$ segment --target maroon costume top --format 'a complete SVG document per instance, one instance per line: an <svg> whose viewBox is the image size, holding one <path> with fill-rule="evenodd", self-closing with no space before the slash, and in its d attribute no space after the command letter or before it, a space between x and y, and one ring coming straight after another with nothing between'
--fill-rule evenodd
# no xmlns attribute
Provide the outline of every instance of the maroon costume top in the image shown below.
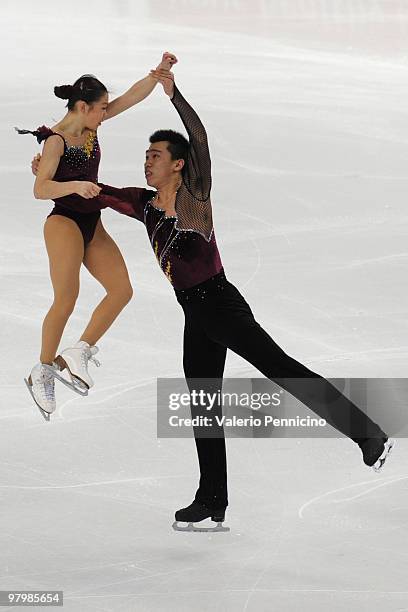
<svg viewBox="0 0 408 612"><path fill-rule="evenodd" d="M117 188L101 184L102 191L99 197L105 200L108 206L117 211L139 220L145 224L151 245L161 268L175 289L185 289L198 284L219 273L223 269L213 230L210 195L211 185L211 163L208 146L206 131L198 116L175 86L172 101L184 124L189 136L189 151L182 175L182 183L177 193L175 205L177 216L166 216L165 211L154 206L151 201L156 194L153 190L135 187ZM111 203L106 200L111 195Z"/></svg>
<svg viewBox="0 0 408 612"><path fill-rule="evenodd" d="M80 146L76 146L68 145L63 137L59 134L63 141L64 145L64 152L61 157L55 174L53 180L58 182L79 181L86 181L97 183L98 179L98 171L101 154L96 131L90 131L84 145ZM87 199L77 194L72 194L58 198L52 200L61 207L81 213L88 213L97 211L108 206L105 202L98 197ZM56 133L46 126L41 126L34 134L40 143Z"/></svg>
<svg viewBox="0 0 408 612"><path fill-rule="evenodd" d="M39 143L43 142L52 135L58 135L63 141L64 147L64 151L61 157L53 179L58 182L79 181L88 181L97 184L98 180L98 172L101 155L99 144L96 131L90 131L84 145L79 146L73 145L68 145L62 135L53 132L51 128L43 125L35 131L15 129L21 134L30 134L34 135ZM53 198L54 204L75 212L84 214L94 212L110 206L112 198L108 196L103 196L101 192L97 197L87 199L75 193L65 196L57 198Z"/></svg>

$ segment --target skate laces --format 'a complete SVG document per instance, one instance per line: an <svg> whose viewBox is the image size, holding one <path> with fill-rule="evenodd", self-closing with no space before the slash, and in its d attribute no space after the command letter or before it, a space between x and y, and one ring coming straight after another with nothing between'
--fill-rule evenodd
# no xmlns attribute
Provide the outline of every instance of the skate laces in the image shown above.
<svg viewBox="0 0 408 612"><path fill-rule="evenodd" d="M82 362L85 367L87 366L87 362L89 361L93 362L98 368L101 364L94 356L98 350L99 349L95 346L90 346L92 347L87 347L83 350L81 354L81 358Z"/></svg>
<svg viewBox="0 0 408 612"><path fill-rule="evenodd" d="M39 386L43 396L47 400L53 401L54 395L55 382L53 374L46 368L42 367L40 372L37 378L36 377L36 382Z"/></svg>
<svg viewBox="0 0 408 612"><path fill-rule="evenodd" d="M53 400L54 398L55 380L51 373L49 378L48 378L44 381L45 395L47 400Z"/></svg>
<svg viewBox="0 0 408 612"><path fill-rule="evenodd" d="M99 360L97 360L92 354L91 357L90 356L89 361L93 362L96 366L96 367L100 367L101 364Z"/></svg>

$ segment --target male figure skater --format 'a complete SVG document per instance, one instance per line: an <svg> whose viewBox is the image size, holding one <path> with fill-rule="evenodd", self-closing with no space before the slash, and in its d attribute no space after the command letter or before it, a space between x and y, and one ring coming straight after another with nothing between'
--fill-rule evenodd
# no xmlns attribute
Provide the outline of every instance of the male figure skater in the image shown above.
<svg viewBox="0 0 408 612"><path fill-rule="evenodd" d="M136 187L114 188L99 183L108 206L144 223L158 263L171 283L185 316L183 366L190 391L199 389L205 384L205 391L219 389L222 381L227 348L239 354L271 380L279 379L279 384L357 444L361 449L365 464L377 470L381 469L394 443L377 425L327 381L285 353L256 321L249 306L236 287L227 280L214 235L210 197L211 185L211 164L206 131L197 114L175 86L173 73L152 71L159 79L188 132L188 141L183 135L172 130L158 130L150 138L150 145L146 152L145 173L147 185L157 190ZM218 427L215 437L201 436L201 432L194 428L200 471L200 482L193 503L175 513L174 529L180 529L178 521L189 523L188 530L201 530L192 524L210 517L219 524L214 530L221 529L228 503L226 453L222 427ZM314 384L298 384L301 378L313 379Z"/></svg>

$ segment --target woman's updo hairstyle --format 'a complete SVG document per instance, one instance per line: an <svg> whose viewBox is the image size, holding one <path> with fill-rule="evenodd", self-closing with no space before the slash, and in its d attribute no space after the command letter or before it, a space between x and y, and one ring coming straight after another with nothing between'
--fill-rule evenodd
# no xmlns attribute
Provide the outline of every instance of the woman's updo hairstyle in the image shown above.
<svg viewBox="0 0 408 612"><path fill-rule="evenodd" d="M59 98L69 100L66 106L69 110L73 110L76 102L79 100L85 101L88 105L96 102L108 92L106 86L93 75L85 74L80 77L73 85L63 85L54 87L54 94Z"/></svg>

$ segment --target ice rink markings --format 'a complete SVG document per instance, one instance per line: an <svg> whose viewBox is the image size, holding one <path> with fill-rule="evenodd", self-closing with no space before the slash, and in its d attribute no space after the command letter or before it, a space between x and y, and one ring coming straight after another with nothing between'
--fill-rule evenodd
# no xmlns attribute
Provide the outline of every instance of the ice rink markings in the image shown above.
<svg viewBox="0 0 408 612"><path fill-rule="evenodd" d="M370 481L364 481L345 486L340 488L331 490L317 496L306 502L299 508L298 513L299 518L303 520L305 509L315 503L320 501L324 498L336 493L339 493L357 487L364 485L369 485L373 483L371 479ZM403 476L395 477L390 477L385 481L375 485L362 492L350 497L330 501L331 504L337 504L354 500L364 496L375 490L396 482L408 479L408 474Z"/></svg>

